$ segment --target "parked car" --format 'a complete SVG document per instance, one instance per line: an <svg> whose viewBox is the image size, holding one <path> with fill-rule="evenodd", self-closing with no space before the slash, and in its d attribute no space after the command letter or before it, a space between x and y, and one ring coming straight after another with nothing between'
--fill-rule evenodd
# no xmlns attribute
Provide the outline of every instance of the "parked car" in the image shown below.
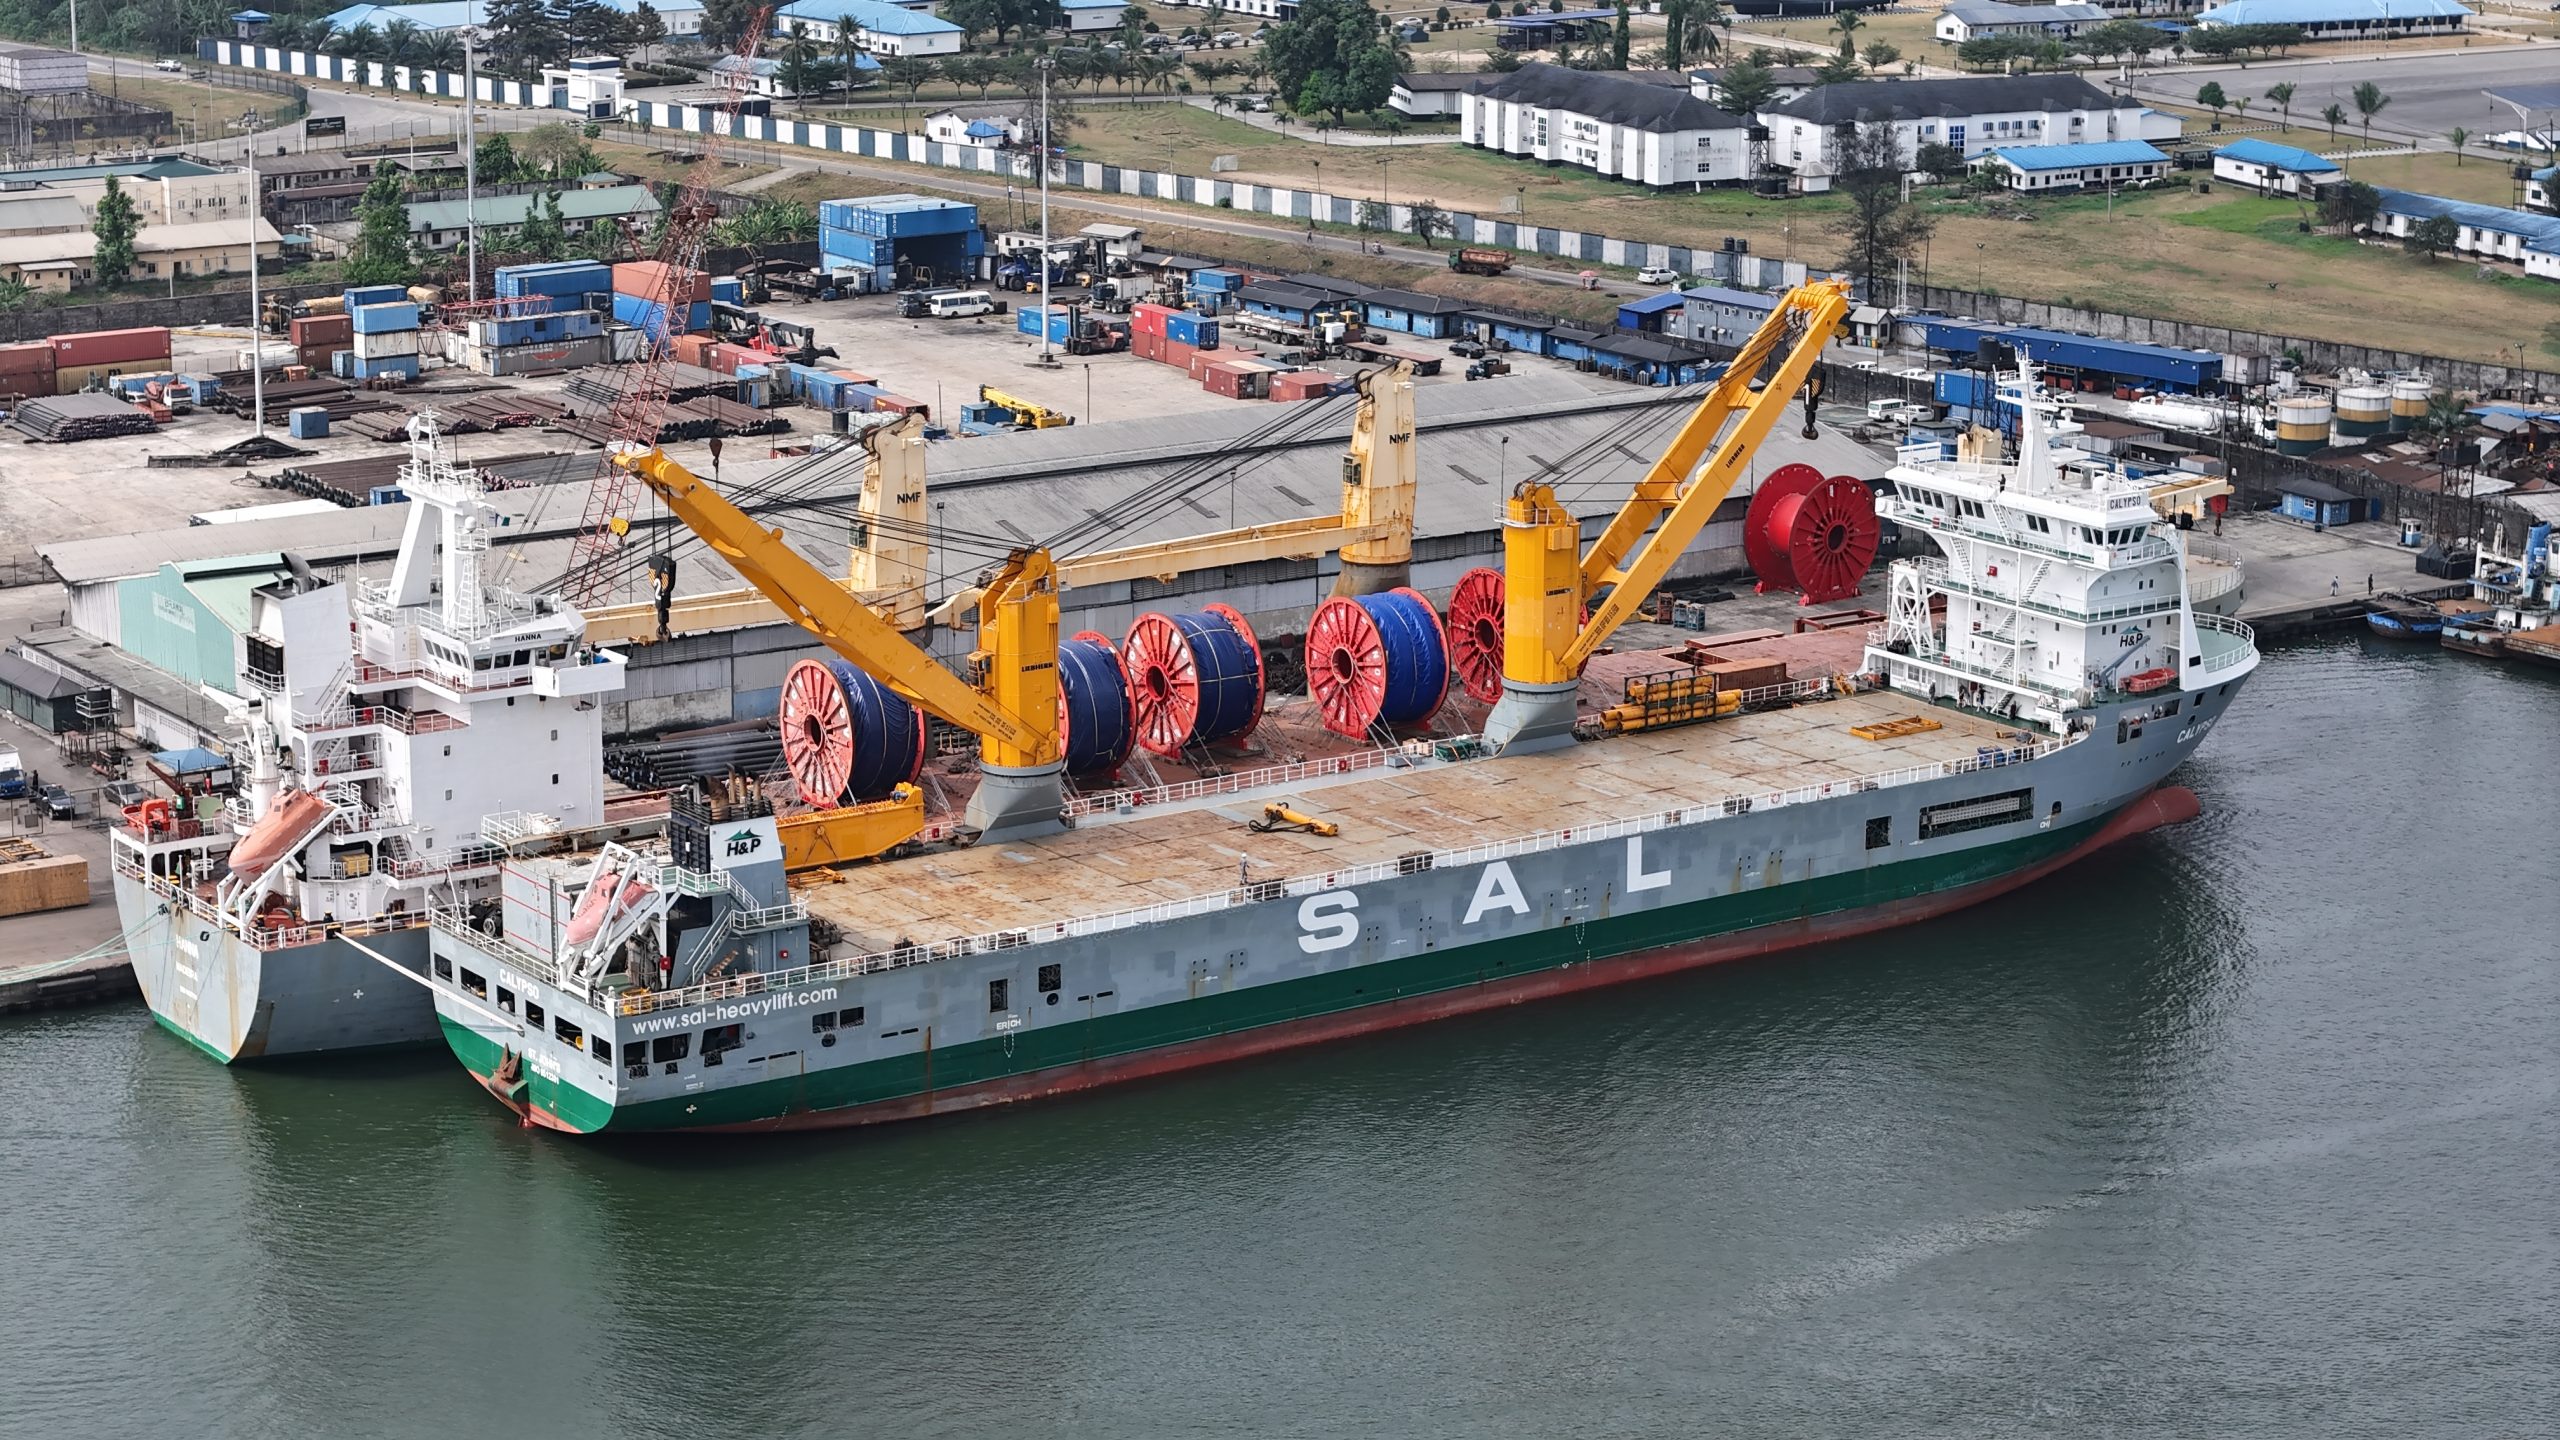
<svg viewBox="0 0 2560 1440"><path fill-rule="evenodd" d="M155 63L155 70L166 73L182 73L185 68L183 62L175 59L163 59Z"/></svg>
<svg viewBox="0 0 2560 1440"><path fill-rule="evenodd" d="M148 792L138 783L127 780L114 780L104 786L101 792L101 802L104 807L119 813L131 806L139 804L148 797Z"/></svg>
<svg viewBox="0 0 2560 1440"><path fill-rule="evenodd" d="M1451 354L1468 359L1480 359L1487 353L1486 346L1481 342L1471 339L1461 339L1454 342L1448 347Z"/></svg>
<svg viewBox="0 0 2560 1440"><path fill-rule="evenodd" d="M1248 107L1253 113L1270 113L1272 106L1270 97L1253 97Z"/></svg>
<svg viewBox="0 0 2560 1440"><path fill-rule="evenodd" d="M1243 44L1243 37L1232 31L1225 31L1217 34L1214 42L1221 48L1231 48Z"/></svg>
<svg viewBox="0 0 2560 1440"><path fill-rule="evenodd" d="M1681 278L1678 271L1666 267L1648 266L1639 271L1637 279L1639 284L1652 285L1677 285Z"/></svg>
<svg viewBox="0 0 2560 1440"><path fill-rule="evenodd" d="M76 818L79 808L78 800L68 789L58 783L47 783L41 789L39 803L50 818L64 820Z"/></svg>

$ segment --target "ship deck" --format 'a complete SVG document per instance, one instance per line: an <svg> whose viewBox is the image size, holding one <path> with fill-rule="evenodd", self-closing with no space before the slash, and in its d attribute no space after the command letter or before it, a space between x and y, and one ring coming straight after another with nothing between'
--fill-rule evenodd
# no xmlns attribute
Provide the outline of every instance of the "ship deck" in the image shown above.
<svg viewBox="0 0 2560 1440"><path fill-rule="evenodd" d="M1240 880L1277 881L1395 859L1415 851L1458 848L1643 817L1741 795L1757 796L1975 758L1981 747L2009 748L2042 738L1896 692L1869 692L1656 730L1615 735L1540 753L1407 768L1376 768L1088 818L1067 832L793 877L812 914L840 926L847 950L859 954L1148 907L1223 892ZM1284 797L1300 812L1341 826L1339 837L1247 828L1270 800ZM1876 740L1852 736L1849 727L1925 713L1941 728Z"/></svg>

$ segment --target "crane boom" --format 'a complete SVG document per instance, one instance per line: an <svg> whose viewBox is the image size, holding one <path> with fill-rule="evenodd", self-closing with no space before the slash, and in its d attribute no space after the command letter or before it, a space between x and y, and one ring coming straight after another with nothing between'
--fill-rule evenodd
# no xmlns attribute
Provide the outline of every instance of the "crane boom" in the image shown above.
<svg viewBox="0 0 2560 1440"><path fill-rule="evenodd" d="M742 63L720 77L727 94L721 109L702 133L702 149L670 207L656 256L659 327L639 365L627 367L608 416L611 431L619 444L655 448L672 386L669 369L672 337L683 328L678 318L689 307L689 277L697 275L719 210L711 195L728 141L738 131L742 104L752 84L753 65L774 11L767 4L751 14L736 50ZM614 463L610 446L589 489L567 571L559 582L562 597L584 608L600 601L612 590L613 558L628 518L628 471Z"/></svg>
<svg viewBox="0 0 2560 1440"><path fill-rule="evenodd" d="M1791 399L1807 384L1821 353L1849 311L1849 290L1844 281L1820 281L1790 291L1706 393L1587 554L1581 552L1579 523L1544 482L1522 482L1507 500L1504 520L1505 576L1504 694L1486 723L1485 738L1497 748L1536 742L1560 743L1572 732L1574 694L1583 665L1642 604L1727 496ZM1774 362L1764 384L1753 383Z"/></svg>

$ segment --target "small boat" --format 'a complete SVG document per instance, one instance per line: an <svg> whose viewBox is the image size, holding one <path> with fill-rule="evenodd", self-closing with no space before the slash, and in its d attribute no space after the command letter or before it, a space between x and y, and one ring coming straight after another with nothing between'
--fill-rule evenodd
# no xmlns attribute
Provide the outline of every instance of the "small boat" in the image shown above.
<svg viewBox="0 0 2560 1440"><path fill-rule="evenodd" d="M2365 616L2371 630L2378 635L2395 639L2422 639L2438 636L2446 618L2434 605L2415 601L2399 594L2386 594L2379 598Z"/></svg>
<svg viewBox="0 0 2560 1440"><path fill-rule="evenodd" d="M2443 624L2438 638L2442 646L2458 652L2488 658L2497 658L2504 653L2506 631L2495 623L2494 617L2485 614L2450 617Z"/></svg>

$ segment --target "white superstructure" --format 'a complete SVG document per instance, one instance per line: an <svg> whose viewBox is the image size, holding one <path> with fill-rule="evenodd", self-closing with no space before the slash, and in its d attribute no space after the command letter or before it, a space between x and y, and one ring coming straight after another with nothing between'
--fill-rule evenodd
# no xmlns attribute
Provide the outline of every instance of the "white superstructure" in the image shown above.
<svg viewBox="0 0 2560 1440"><path fill-rule="evenodd" d="M2152 507L2152 485L2103 458L2057 447L2030 368L2000 384L1999 404L2018 411L2017 459L2006 463L1941 459L1936 446L1907 446L1889 474L1897 493L1880 501L1880 513L1933 539L1944 558L1897 561L1890 571L1888 622L1867 652L1869 666L1890 676L1893 686L2060 728L2102 700L2156 692L2171 696L2234 679L2255 662L2245 626L2194 611L2187 588L2185 536Z"/></svg>

